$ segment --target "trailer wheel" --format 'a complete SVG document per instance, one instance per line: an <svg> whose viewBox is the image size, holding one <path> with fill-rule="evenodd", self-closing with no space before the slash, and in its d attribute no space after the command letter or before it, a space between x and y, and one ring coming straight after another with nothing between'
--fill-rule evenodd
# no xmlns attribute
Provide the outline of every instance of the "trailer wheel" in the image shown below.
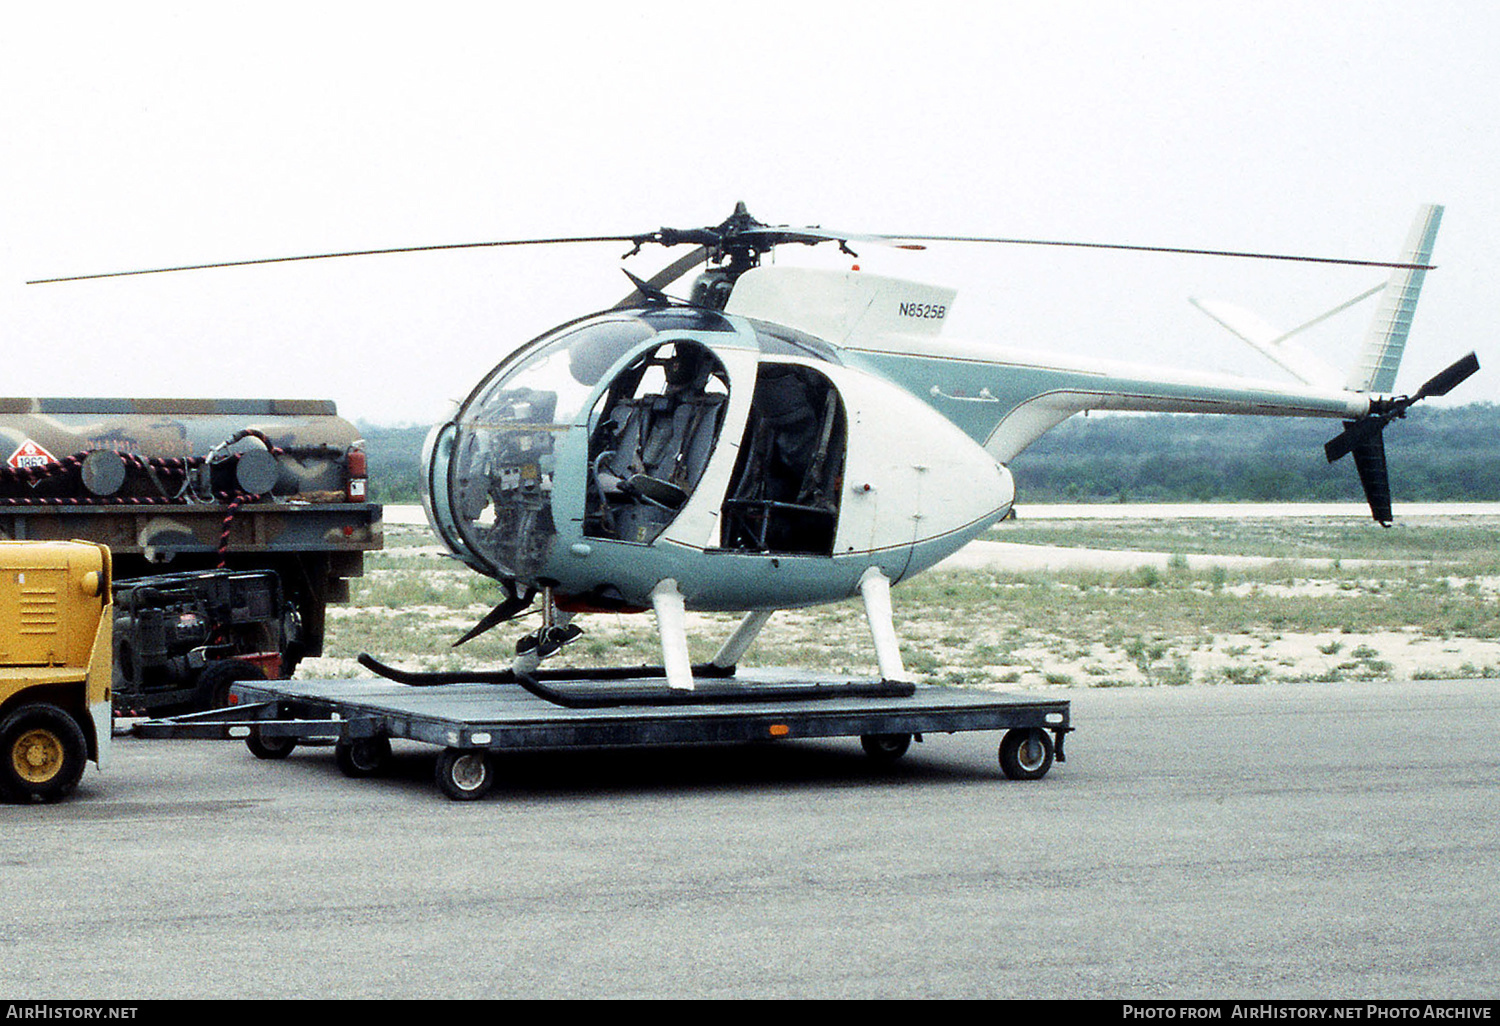
<svg viewBox="0 0 1500 1026"><path fill-rule="evenodd" d="M257 728L246 739L247 748L256 758L264 760L281 760L289 756L296 746L295 738L288 737L264 737Z"/></svg>
<svg viewBox="0 0 1500 1026"><path fill-rule="evenodd" d="M389 738L380 735L372 737L338 742L335 748L335 759L341 771L347 776L353 778L362 778L376 776L384 770L391 757L392 751Z"/></svg>
<svg viewBox="0 0 1500 1026"><path fill-rule="evenodd" d="M81 778L88 756L87 742L82 730L72 716L57 706L40 703L21 706L0 722L0 795L11 801L24 802L56 802L73 791Z"/></svg>
<svg viewBox="0 0 1500 1026"><path fill-rule="evenodd" d="M485 751L472 749L446 748L438 757L435 774L437 785L450 799L458 801L479 800L490 791L495 781L495 769L493 761Z"/></svg>
<svg viewBox="0 0 1500 1026"><path fill-rule="evenodd" d="M911 734L868 734L861 736L861 743L865 753L878 763L888 764L899 760L909 749L912 739Z"/></svg>
<svg viewBox="0 0 1500 1026"><path fill-rule="evenodd" d="M1016 728L1006 733L999 748L999 760L1002 770L1008 778L1015 780L1033 780L1042 778L1050 769L1054 759L1053 744L1046 731L1036 728Z"/></svg>
<svg viewBox="0 0 1500 1026"><path fill-rule="evenodd" d="M194 704L203 709L217 709L229 706L230 688L237 682L254 680L263 682L265 675L261 669L253 664L239 660L228 659L210 663L199 675Z"/></svg>

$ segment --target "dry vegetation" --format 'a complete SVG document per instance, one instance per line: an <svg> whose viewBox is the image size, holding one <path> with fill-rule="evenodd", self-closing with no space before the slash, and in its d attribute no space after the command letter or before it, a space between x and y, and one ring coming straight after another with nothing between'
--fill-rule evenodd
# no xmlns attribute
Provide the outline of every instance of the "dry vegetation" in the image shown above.
<svg viewBox="0 0 1500 1026"><path fill-rule="evenodd" d="M1355 520L1041 521L1002 524L989 537L1006 543L1159 553L1158 558L1096 558L1084 551L1061 569L986 566L933 570L896 588L897 626L908 668L922 681L983 687L1086 687L1441 677L1500 677L1500 521L1475 516L1407 522L1387 531ZM516 638L539 622L532 614L455 650L451 643L499 600L497 586L445 557L425 528L387 526L387 550L372 556L348 606L331 608L326 656L303 663L301 678L363 675L353 658L360 652L412 669L492 668L507 665ZM874 672L873 655L858 602L778 613L744 662L866 675ZM660 662L651 616L592 615L579 619L587 633L555 660L557 665L629 665ZM709 659L738 617L718 614L693 617L694 657Z"/></svg>

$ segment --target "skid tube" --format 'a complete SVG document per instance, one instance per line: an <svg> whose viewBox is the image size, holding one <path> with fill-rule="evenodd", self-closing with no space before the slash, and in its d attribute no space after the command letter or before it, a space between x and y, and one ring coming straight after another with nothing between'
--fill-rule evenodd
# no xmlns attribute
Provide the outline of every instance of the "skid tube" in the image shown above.
<svg viewBox="0 0 1500 1026"><path fill-rule="evenodd" d="M654 688L581 696L547 686L546 680L601 682L665 678L665 667L653 667L538 670L530 674L510 669L488 671L408 672L384 664L363 652L356 658L360 665L389 680L415 687L430 687L461 683L512 684L543 700L564 708L579 709L642 706L674 706L860 698L906 697L915 693L915 683L891 681L809 684L801 688L769 691L752 687L715 687L713 682L734 677L736 668L709 663L692 666L694 681L703 681L705 686L687 690Z"/></svg>

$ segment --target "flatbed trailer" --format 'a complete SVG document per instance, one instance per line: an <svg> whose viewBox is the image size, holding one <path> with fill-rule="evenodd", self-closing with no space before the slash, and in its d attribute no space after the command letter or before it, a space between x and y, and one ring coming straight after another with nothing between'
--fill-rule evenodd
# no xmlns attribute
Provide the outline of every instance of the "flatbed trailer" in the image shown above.
<svg viewBox="0 0 1500 1026"><path fill-rule="evenodd" d="M390 755L393 738L441 747L435 775L439 788L452 800L473 800L488 794L496 781L495 755L504 751L698 745L810 738L859 737L869 756L885 763L902 757L912 740L927 734L991 730L1006 731L998 749L1002 771L1012 779L1039 779L1063 756L1063 739L1071 730L1069 701L929 685L892 687L882 682L743 671L718 679L700 681L693 693L673 692L659 676L569 680L566 671L553 671L544 687L529 688L511 683L465 681L416 686L387 679L258 681L233 685L233 704L226 708L139 723L132 730L137 737L240 739L261 759L283 759L299 744L335 745L337 762L347 776L377 775Z"/></svg>

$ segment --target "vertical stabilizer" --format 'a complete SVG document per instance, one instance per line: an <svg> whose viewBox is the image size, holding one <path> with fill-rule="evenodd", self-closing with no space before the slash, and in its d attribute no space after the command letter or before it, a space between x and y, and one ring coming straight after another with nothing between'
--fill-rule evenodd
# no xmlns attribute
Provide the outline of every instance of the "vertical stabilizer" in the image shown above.
<svg viewBox="0 0 1500 1026"><path fill-rule="evenodd" d="M1394 269L1387 284L1374 319L1368 331L1359 361L1351 373L1346 387L1355 391L1382 393L1392 393L1425 273L1423 267ZM1429 265L1443 207L1429 204L1419 211L1401 256L1402 264Z"/></svg>

